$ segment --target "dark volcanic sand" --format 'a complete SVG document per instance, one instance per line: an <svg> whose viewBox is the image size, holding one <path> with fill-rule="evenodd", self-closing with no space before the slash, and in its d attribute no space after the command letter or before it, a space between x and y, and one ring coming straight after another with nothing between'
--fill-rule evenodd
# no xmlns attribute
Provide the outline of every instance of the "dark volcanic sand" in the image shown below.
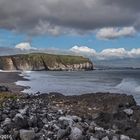
<svg viewBox="0 0 140 140"><path fill-rule="evenodd" d="M14 83L17 82L19 80L27 80L25 79L21 76L19 76L20 72L0 72L0 85L3 85L8 87L10 91L15 92L16 92L16 93L21 91L27 87L19 86L18 86Z"/></svg>

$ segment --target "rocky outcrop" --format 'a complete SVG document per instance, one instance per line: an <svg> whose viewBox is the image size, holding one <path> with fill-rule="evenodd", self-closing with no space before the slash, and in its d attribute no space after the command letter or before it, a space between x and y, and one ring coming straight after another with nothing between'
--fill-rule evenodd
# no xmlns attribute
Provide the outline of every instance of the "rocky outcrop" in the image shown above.
<svg viewBox="0 0 140 140"><path fill-rule="evenodd" d="M5 70L29 70L33 71L46 70L50 70L54 71L59 70L91 70L93 69L93 65L91 61L88 59L81 56L76 56L62 55L58 55L46 54L39 53L35 54L24 54L20 55L6 56L1 56L0 59L0 69Z"/></svg>
<svg viewBox="0 0 140 140"><path fill-rule="evenodd" d="M0 134L10 136L15 140L77 140L140 140L140 107L136 105L136 103L132 96L123 95L119 94L106 94L101 93L95 94L88 94L77 96L66 96L57 93L43 94L39 94L33 95L28 95L24 97L16 98L12 98L7 100L1 104L0 115Z"/></svg>

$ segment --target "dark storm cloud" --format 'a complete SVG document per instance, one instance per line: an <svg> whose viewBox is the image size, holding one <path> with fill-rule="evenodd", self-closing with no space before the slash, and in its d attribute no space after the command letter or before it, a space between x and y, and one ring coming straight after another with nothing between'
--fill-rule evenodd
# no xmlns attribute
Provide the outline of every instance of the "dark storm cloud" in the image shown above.
<svg viewBox="0 0 140 140"><path fill-rule="evenodd" d="M124 7L130 9L128 8L135 10L135 11L139 10L140 2L139 0L132 0L134 1L130 0L114 0L116 1L109 0L105 0L103 1L107 4L114 5L118 5L120 7Z"/></svg>
<svg viewBox="0 0 140 140"><path fill-rule="evenodd" d="M69 0L71 1L63 0L0 0L0 28L3 28L19 32L23 32L34 35L45 34L60 35L58 34L65 33L90 32L97 29L107 27L125 27L132 26L137 28L140 24L140 8L139 10L140 4L140 0L113 0L115 1L109 0Z"/></svg>

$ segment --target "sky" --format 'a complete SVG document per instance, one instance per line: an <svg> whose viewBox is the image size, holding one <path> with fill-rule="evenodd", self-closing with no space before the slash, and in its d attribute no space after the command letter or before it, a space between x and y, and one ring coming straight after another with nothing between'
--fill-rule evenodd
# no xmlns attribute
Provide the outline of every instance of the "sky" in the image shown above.
<svg viewBox="0 0 140 140"><path fill-rule="evenodd" d="M118 58L122 59L127 57L130 58L140 58L140 4L139 0L97 0L72 0L68 1L64 0L0 0L0 54L8 53L12 51L16 53L18 52L41 51L46 52L48 51L66 53L72 53L76 54L81 55L91 56L97 59L107 59Z"/></svg>

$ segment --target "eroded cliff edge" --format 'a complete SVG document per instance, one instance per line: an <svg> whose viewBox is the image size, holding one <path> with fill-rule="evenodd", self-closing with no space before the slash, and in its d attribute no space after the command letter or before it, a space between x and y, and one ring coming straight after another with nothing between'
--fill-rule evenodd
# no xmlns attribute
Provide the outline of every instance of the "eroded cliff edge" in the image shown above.
<svg viewBox="0 0 140 140"><path fill-rule="evenodd" d="M81 56L62 55L47 54L43 53L33 53L31 54L24 54L8 56L0 56L0 69L5 70L29 70L33 71L46 70L53 70L51 71L60 70L93 70L94 67L92 62L87 58L85 58Z"/></svg>

